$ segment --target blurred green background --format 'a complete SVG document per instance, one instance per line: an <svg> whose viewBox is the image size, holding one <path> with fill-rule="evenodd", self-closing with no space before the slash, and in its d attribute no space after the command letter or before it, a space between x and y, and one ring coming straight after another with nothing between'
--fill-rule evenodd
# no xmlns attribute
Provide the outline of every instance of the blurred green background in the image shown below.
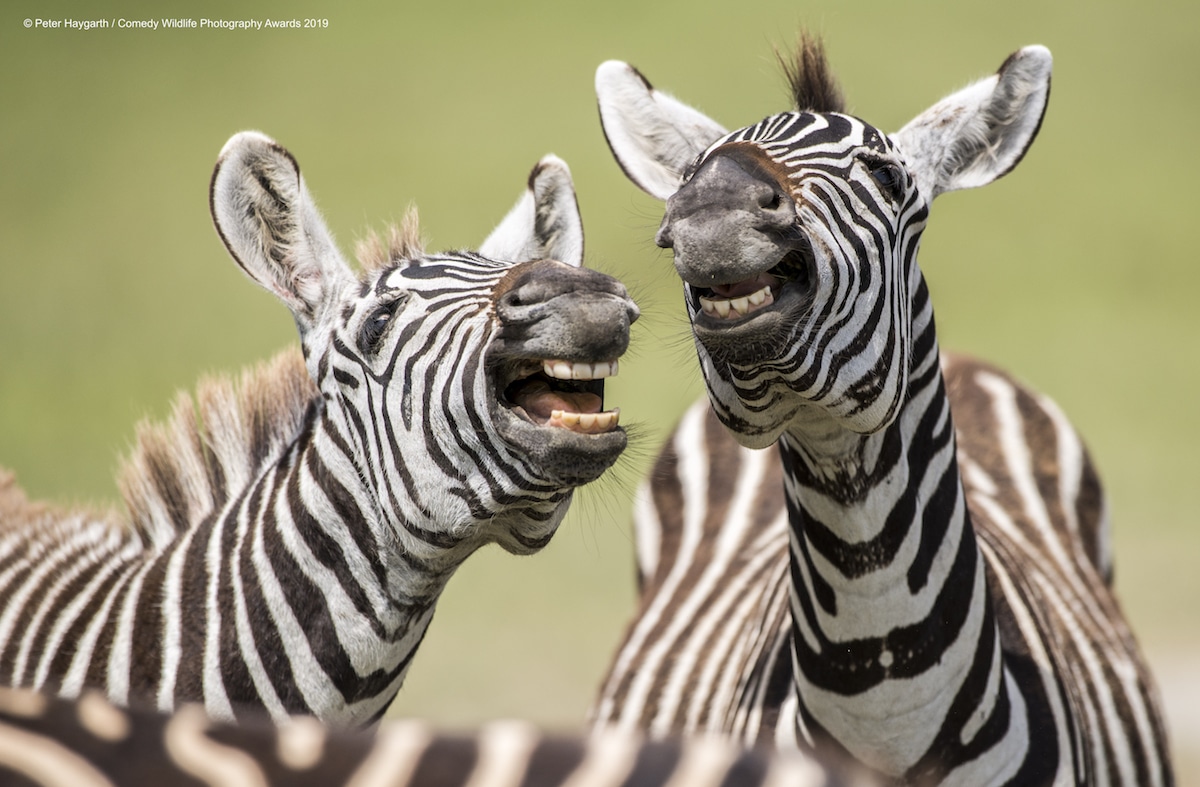
<svg viewBox="0 0 1200 787"><path fill-rule="evenodd" d="M1200 372L1196 198L1200 175L1200 5L1179 0L970 3L695 2L642 0L337 4L329 2L176 4L178 17L328 18L327 28L283 31L25 29L24 18L162 18L161 3L112 3L9 4L0 26L0 456L32 496L69 501L115 501L113 473L140 417L164 417L173 394L206 372L237 369L295 340L289 315L232 266L208 222L207 183L217 150L238 129L261 128L291 149L344 249L418 203L430 248L468 247L480 241L516 198L534 161L551 150L571 163L585 217L590 265L626 280L643 307L633 349L609 395L640 436L616 475L582 492L567 524L542 555L522 559L485 549L453 581L394 711L463 726L499 716L522 716L552 727L578 726L633 604L630 496L676 415L701 392L670 261L651 242L662 208L628 183L610 158L597 121L592 86L593 69L605 58L628 59L659 85L733 128L787 107L772 46L789 47L801 23L823 34L854 112L893 131L943 94L991 72L1020 45L1042 42L1056 54L1054 89L1043 133L1016 173L987 188L938 200L921 258L937 304L942 345L995 360L1059 401L1090 442L1111 493L1119 591L1163 686L1183 776L1200 781L1200 626L1200 536L1194 528Z"/></svg>

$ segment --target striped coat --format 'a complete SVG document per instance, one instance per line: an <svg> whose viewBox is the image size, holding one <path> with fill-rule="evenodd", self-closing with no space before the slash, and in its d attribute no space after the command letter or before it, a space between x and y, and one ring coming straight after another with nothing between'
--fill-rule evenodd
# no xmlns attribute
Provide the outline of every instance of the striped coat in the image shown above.
<svg viewBox="0 0 1200 787"><path fill-rule="evenodd" d="M846 754L905 784L1169 784L1173 780L1154 686L1112 592L1104 496L1081 441L1057 407L991 366L939 354L930 295L916 258L932 201L943 192L984 185L1016 167L1039 130L1048 99L1052 58L1043 47L1028 47L1011 55L996 74L948 96L890 135L846 113L819 44L806 40L789 72L797 107L732 132L661 92L625 63L605 63L596 74L601 116L610 145L627 176L668 204L656 241L673 251L713 412L689 412L652 477L638 512L646 595L597 706L596 721L661 732L706 729L829 755ZM752 455L717 433L718 421L741 446L773 449L774 456Z"/></svg>
<svg viewBox="0 0 1200 787"><path fill-rule="evenodd" d="M619 282L582 267L582 229L568 169L551 156L534 168L522 198L477 252L425 254L417 241L415 214L385 243L367 243L357 272L345 263L315 208L292 154L259 133L246 132L229 140L215 169L210 198L218 232L238 266L287 306L300 331L300 346L234 382L223 377L201 384L195 397L181 397L168 424L143 428L122 477L127 513L66 510L28 501L7 473L0 481L0 683L73 696L97 688L118 704L138 701L165 710L196 702L216 719L311 714L331 723L359 726L380 718L395 695L432 618L439 594L463 560L488 542L525 555L545 546L563 518L575 488L602 475L626 446L615 412L603 410L603 379L615 373L638 311Z"/></svg>

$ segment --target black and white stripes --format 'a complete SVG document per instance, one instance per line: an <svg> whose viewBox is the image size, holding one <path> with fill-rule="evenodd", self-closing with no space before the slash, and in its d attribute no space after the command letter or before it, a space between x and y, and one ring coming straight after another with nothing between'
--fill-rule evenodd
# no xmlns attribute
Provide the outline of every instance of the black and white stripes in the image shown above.
<svg viewBox="0 0 1200 787"><path fill-rule="evenodd" d="M211 203L218 232L242 270L288 305L300 330L303 354L291 350L234 383L222 378L202 383L194 399L181 396L167 425L143 428L122 480L129 515L55 509L28 501L7 474L0 482L0 683L77 696L86 688L99 689L118 704L141 702L165 711L194 702L216 719L312 714L329 723L359 725L378 719L396 694L430 621L439 595L458 565L480 546L494 541L511 552L530 553L545 545L561 522L574 488L601 475L623 450L626 436L603 406L603 378L615 372L637 312L619 282L581 267L582 233L568 169L552 156L535 167L525 196L481 247L491 256L470 252L424 255L412 220L385 247L368 244L361 275L345 264L312 203L292 155L263 135L243 132L225 146L213 177Z"/></svg>
<svg viewBox="0 0 1200 787"><path fill-rule="evenodd" d="M706 549L653 550L653 576L688 579L646 583L641 608L597 705L596 722L661 732L711 729L833 756L844 753L906 784L1171 784L1172 778L1154 687L1112 594L1105 509L1099 483L1080 440L1055 406L989 366L939 354L931 301L915 257L931 201L941 192L987 184L1018 164L1039 129L1050 86L1050 54L1033 46L1011 56L996 74L942 100L891 137L832 105L803 106L732 133L658 92L626 64L607 63L596 73L601 115L613 152L635 182L668 202L657 240L674 253L713 410L740 444L756 448L778 443L777 454L756 457L712 436L702 409L689 413L664 452L639 515L640 542L664 544L709 539ZM779 472L780 492L758 491L759 509L734 510L740 483L757 484ZM809 43L792 79L828 82L819 50ZM660 651L707 653L703 663L656 658ZM721 595L722 584L740 588L735 604ZM837 96L801 85L797 96ZM755 625L770 627L775 636L749 635ZM698 466L723 467L723 481Z"/></svg>
<svg viewBox="0 0 1200 787"><path fill-rule="evenodd" d="M289 718L275 725L258 718L236 725L211 722L200 707L186 704L171 715L116 707L94 692L86 692L72 703L25 691L0 689L0 783L40 787L139 787L159 784L234 787L306 787L442 787L490 785L629 787L676 785L699 787L870 787L878 782L850 767L832 775L801 756L741 748L722 739L647 741L636 735L611 733L587 738L543 733L524 721L499 721L468 733L440 731L415 720L389 720L370 733L329 729L310 717Z"/></svg>

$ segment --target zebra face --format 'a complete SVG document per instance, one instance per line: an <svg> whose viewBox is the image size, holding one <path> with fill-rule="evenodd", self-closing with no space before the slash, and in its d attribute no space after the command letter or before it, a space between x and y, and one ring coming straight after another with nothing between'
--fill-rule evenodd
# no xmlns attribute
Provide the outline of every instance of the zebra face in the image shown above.
<svg viewBox="0 0 1200 787"><path fill-rule="evenodd" d="M656 242L673 251L708 388L726 394L723 418L743 434L761 433L768 442L786 425L816 408L856 432L873 432L889 423L904 396L909 348L908 289L915 246L927 209L893 144L879 130L845 115L791 112L772 117L718 140L685 172L683 185L669 198Z"/></svg>
<svg viewBox="0 0 1200 787"><path fill-rule="evenodd" d="M711 118L659 91L628 64L610 60L597 69L596 86L605 137L624 172L639 186L668 204L656 241L673 253L714 411L744 445L763 448L788 429L829 436L878 432L892 423L906 397L915 321L932 325L926 292L915 258L932 199L946 191L983 185L1007 173L1020 161L1039 129L1048 98L1051 62L1049 51L1034 45L1011 55L996 74L943 99L891 136L841 111L840 95L818 50L804 49L790 78L799 110L775 115L731 133Z"/></svg>
<svg viewBox="0 0 1200 787"><path fill-rule="evenodd" d="M604 410L603 380L615 373L638 311L621 284L607 276L582 268L582 229L569 171L559 159L547 156L531 173L527 192L477 252L422 253L413 216L384 249L380 243L366 244L362 274L349 269L312 203L295 160L282 147L257 132L236 135L224 148L213 176L211 200L217 230L242 270L288 305L298 327L307 365L324 401L321 432L330 445L328 454L372 490L379 515L386 521L416 523L436 546L466 541L469 549L491 540L514 552L531 552L546 544L565 512L573 488L593 480L613 464L627 443L615 410Z"/></svg>
<svg viewBox="0 0 1200 787"><path fill-rule="evenodd" d="M439 254L405 260L386 269L365 285L334 337L329 354L333 378L325 383L353 412L370 413L378 425L369 432L388 432L389 441L364 441L363 452L384 454L379 464L417 464L457 481L481 518L495 518L499 498L538 492L535 496L556 493L597 479L616 459L627 444L617 411L604 408L604 379L617 373L618 359L628 347L630 326L639 313L621 283L603 274L555 260L500 262L473 254Z"/></svg>

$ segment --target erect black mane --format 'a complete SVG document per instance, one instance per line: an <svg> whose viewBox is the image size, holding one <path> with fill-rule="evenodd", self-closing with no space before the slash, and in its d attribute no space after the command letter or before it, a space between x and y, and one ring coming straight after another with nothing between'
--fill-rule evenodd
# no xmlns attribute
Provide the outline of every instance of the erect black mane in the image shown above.
<svg viewBox="0 0 1200 787"><path fill-rule="evenodd" d="M796 51L790 56L777 50L776 55L788 81L794 104L797 110L813 112L846 112L845 103L841 89L831 70L825 55L824 46L820 38L801 31L799 35Z"/></svg>

